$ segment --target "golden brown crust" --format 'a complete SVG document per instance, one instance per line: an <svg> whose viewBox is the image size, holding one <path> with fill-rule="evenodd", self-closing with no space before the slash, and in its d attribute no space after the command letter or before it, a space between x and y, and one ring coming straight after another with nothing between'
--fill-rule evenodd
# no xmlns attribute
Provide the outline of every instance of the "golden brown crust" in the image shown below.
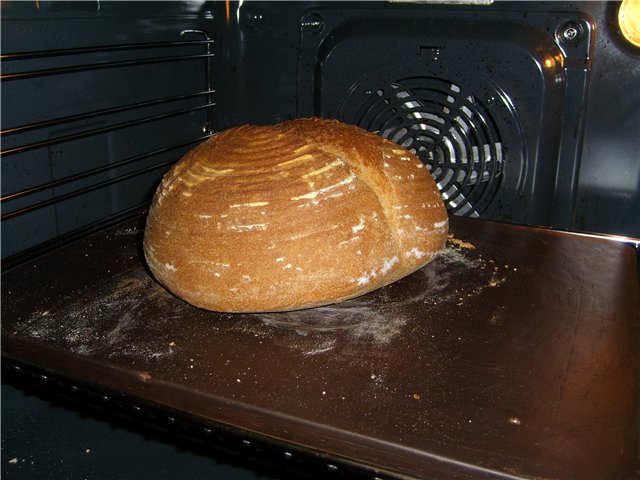
<svg viewBox="0 0 640 480"><path fill-rule="evenodd" d="M156 193L148 216L144 242L145 256L154 276L173 293L196 306L212 310L234 312L278 311L312 307L352 298L390 283L422 267L444 246L448 229L447 214L436 185L427 170L414 154L370 132L333 120L311 118L294 120L273 126L240 126L214 136L185 155L165 176Z"/></svg>

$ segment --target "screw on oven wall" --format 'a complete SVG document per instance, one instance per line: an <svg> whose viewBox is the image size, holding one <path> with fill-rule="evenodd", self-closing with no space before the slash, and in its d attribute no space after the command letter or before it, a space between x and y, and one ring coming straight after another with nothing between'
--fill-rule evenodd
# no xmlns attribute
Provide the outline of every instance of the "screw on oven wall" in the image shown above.
<svg viewBox="0 0 640 480"><path fill-rule="evenodd" d="M567 21L561 25L558 29L558 36L563 42L573 44L578 42L582 38L584 31L583 27L579 23L572 21Z"/></svg>
<svg viewBox="0 0 640 480"><path fill-rule="evenodd" d="M303 16L301 23L303 29L312 33L318 33L322 31L324 27L324 19L319 13L311 12Z"/></svg>

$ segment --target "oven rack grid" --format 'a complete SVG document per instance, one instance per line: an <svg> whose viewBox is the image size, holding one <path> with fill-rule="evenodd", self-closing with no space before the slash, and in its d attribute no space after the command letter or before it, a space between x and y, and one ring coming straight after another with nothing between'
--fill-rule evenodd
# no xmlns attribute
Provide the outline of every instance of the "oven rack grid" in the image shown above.
<svg viewBox="0 0 640 480"><path fill-rule="evenodd" d="M41 51L1 53L3 98L10 100L3 109L1 158L5 177L0 198L2 227L6 233L21 232L7 242L18 247L3 245L3 269L77 237L117 221L148 206L155 186L166 170L187 151L213 134L213 109L216 105L211 62L215 55L214 41L205 30L185 29L170 34L178 39L149 42L75 47ZM39 222L45 226L35 233L24 228L24 224Z"/></svg>

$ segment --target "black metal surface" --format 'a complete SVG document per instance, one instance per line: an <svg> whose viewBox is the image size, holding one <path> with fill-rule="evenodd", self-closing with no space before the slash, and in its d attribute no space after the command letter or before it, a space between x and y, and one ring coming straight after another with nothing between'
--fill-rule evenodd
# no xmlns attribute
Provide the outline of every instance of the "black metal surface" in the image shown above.
<svg viewBox="0 0 640 480"><path fill-rule="evenodd" d="M610 240L452 217L452 237L443 255L419 272L371 294L334 306L286 314L228 315L197 310L169 295L148 276L140 252L140 220L132 219L3 274L3 354L5 359L24 363L79 384L157 405L197 424L225 426L252 442L256 438L325 458L328 464L355 466L373 475L380 471L419 476L444 475L453 478L501 478L508 477L606 478L632 476L638 439L638 281L633 248ZM61 269L74 274L60 278Z"/></svg>
<svg viewBox="0 0 640 480"><path fill-rule="evenodd" d="M454 214L504 220L522 224L546 224L568 229L569 223L552 222L553 212L565 194L574 190L561 173L564 168L575 169L576 155L563 151L567 130L573 133L571 143L575 146L582 142L580 108L585 102L585 88L589 73L593 26L588 17L580 18L574 13L504 11L484 7L455 8L423 8L345 10L328 7L313 10L323 21L322 32L302 31L299 73L299 110L302 115L314 114L341 119L395 138L408 148L413 148L435 175L450 211ZM564 50L554 36L555 29L567 18L576 19L585 29L584 37L570 50ZM373 108L380 113L373 120L368 112Z"/></svg>
<svg viewBox="0 0 640 480"><path fill-rule="evenodd" d="M617 26L618 2L604 2L591 13L599 26L596 41L592 74L589 86L589 101L586 107L585 130L585 141L581 150L581 157L572 222L574 230L613 233L640 238L640 153L640 89L636 88L640 80L640 48L635 47L623 39Z"/></svg>
<svg viewBox="0 0 640 480"><path fill-rule="evenodd" d="M302 3L232 2L227 22L223 3L217 6L218 57L217 84L225 93L215 113L220 129L244 123L269 123L314 113L341 117L357 124L359 108L366 104L365 90L374 92L396 80L414 76L436 76L462 87L484 101L493 89L496 102L491 105L507 155L505 179L484 218L539 224L577 231L588 231L640 237L640 161L640 91L634 87L640 80L637 68L640 52L621 39L615 19L618 4L609 2L496 2L491 5L439 5L381 2ZM583 33L576 42L563 40L562 30L570 22L580 26ZM347 101L353 103L346 112L340 106Z"/></svg>
<svg viewBox="0 0 640 480"><path fill-rule="evenodd" d="M3 2L2 7L2 227L2 259L104 222L107 218L147 203L164 171L190 148L207 137L212 131L212 109L215 104L212 77L213 46L211 16L206 4L173 3L67 2Z"/></svg>
<svg viewBox="0 0 640 480"><path fill-rule="evenodd" d="M12 368L4 368L2 388L2 477L13 480L32 479L47 480L76 479L111 480L178 480L187 478L191 480L220 478L232 480L282 480L308 477L297 471L295 475L285 472L286 464L258 463L259 451L247 458L240 441L212 432L206 434L201 427L197 435L194 428L189 432L184 425L171 423L157 412L152 416L148 410L135 410L131 404L126 408L121 402L117 405L96 395L80 394L77 387L58 383L54 378L36 379L22 368L18 373ZM278 459L283 460L279 451Z"/></svg>

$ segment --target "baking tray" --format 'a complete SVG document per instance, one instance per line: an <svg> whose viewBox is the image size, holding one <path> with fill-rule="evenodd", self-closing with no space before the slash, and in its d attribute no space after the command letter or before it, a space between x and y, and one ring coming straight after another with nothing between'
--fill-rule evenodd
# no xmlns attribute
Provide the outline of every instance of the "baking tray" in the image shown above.
<svg viewBox="0 0 640 480"><path fill-rule="evenodd" d="M284 459L303 451L325 458L330 472L338 473L342 464L379 476L469 478L621 478L633 476L638 443L639 394L638 315L639 286L633 247L608 239L457 217L452 218L447 247L429 265L400 281L359 298L332 306L287 313L251 314L221 314L196 309L166 292L147 272L140 246L145 217L139 215L4 272L2 279L2 354L5 362L31 366L61 378L162 409L207 427L221 426L251 440L260 439L282 448Z"/></svg>

